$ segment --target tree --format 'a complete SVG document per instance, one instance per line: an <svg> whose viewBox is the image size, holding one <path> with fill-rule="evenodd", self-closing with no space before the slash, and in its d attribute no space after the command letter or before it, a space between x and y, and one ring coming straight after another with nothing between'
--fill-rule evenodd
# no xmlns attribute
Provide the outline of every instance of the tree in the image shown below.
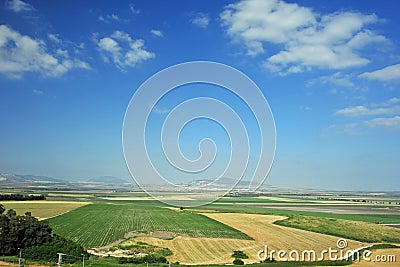
<svg viewBox="0 0 400 267"><path fill-rule="evenodd" d="M16 216L16 211L12 209L8 209L6 213L7 217L11 218L15 216Z"/></svg>
<svg viewBox="0 0 400 267"><path fill-rule="evenodd" d="M52 231L47 222L38 220L30 215L17 215L14 210L10 209L4 214L0 214L0 254L5 255L13 255L17 254L19 248L23 249L27 247L33 246L37 246L41 245L46 242L50 241L52 237L51 233Z"/></svg>
<svg viewBox="0 0 400 267"><path fill-rule="evenodd" d="M0 215L4 213L5 209L5 208L0 202Z"/></svg>
<svg viewBox="0 0 400 267"><path fill-rule="evenodd" d="M246 253L245 253L242 251L234 251L234 254L233 252L232 257L239 259L247 259L249 258Z"/></svg>
<svg viewBox="0 0 400 267"><path fill-rule="evenodd" d="M239 259L235 259L233 262L234 265L244 265L244 264L243 260Z"/></svg>

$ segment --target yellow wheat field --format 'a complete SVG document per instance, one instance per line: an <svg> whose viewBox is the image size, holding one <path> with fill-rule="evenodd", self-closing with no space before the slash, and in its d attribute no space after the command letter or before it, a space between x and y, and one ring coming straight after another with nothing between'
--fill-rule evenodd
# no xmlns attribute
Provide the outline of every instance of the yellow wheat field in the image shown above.
<svg viewBox="0 0 400 267"><path fill-rule="evenodd" d="M0 203L7 209L14 209L19 215L23 215L24 213L28 211L32 213L32 216L36 217L40 219L46 219L52 217L57 216L85 205L90 204L90 202L84 202L62 201L48 201L42 200L44 201L4 201Z"/></svg>
<svg viewBox="0 0 400 267"><path fill-rule="evenodd" d="M243 261L250 263L258 262L257 253L267 245L269 250L296 250L300 251L312 249L316 251L318 258L322 249L336 248L337 237L330 236L276 225L272 222L286 218L281 216L250 214L226 213L208 213L203 215L205 215L241 231L255 240L222 239L216 238L201 238L179 237L172 240L165 240L149 237L137 237L134 241L142 241L154 245L169 248L174 254L167 259L174 262L178 261L185 264L217 264L232 263L233 259L231 256L234 250L243 250L250 258ZM365 245L360 242L348 240L348 249L356 249Z"/></svg>

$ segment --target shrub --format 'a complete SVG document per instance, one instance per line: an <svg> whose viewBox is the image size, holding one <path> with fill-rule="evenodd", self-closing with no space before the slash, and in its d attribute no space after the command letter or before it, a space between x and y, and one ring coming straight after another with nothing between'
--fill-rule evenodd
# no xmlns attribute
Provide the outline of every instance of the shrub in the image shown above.
<svg viewBox="0 0 400 267"><path fill-rule="evenodd" d="M232 257L239 259L248 259L248 256L242 251L234 251L234 254L233 252Z"/></svg>
<svg viewBox="0 0 400 267"><path fill-rule="evenodd" d="M239 259L236 258L233 262L234 265L244 265L244 264L243 260Z"/></svg>

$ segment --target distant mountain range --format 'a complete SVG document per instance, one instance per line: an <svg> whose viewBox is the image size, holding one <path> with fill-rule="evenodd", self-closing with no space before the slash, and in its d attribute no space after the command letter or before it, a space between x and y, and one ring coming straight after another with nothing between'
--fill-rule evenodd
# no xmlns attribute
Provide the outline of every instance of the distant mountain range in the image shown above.
<svg viewBox="0 0 400 267"><path fill-rule="evenodd" d="M26 175L10 174L0 173L0 184L65 184L74 183L78 184L80 183L91 184L114 185L120 185L130 183L129 181L117 177L111 176L103 176L92 178L82 181L71 180L69 181L61 179L46 176Z"/></svg>
<svg viewBox="0 0 400 267"><path fill-rule="evenodd" d="M213 182L217 185L233 185L237 183L237 180L235 179L222 177L215 181L215 183L213 179L208 179L196 180L192 182L189 183L189 185L194 186L200 186L212 183ZM243 186L249 185L249 182L247 181L241 181L237 184Z"/></svg>
<svg viewBox="0 0 400 267"><path fill-rule="evenodd" d="M130 183L130 182L124 179L112 176L102 176L98 177L92 178L84 182L87 183L103 184L112 185L118 185Z"/></svg>
<svg viewBox="0 0 400 267"><path fill-rule="evenodd" d="M27 175L7 174L0 173L0 183L68 183L67 181L60 179L44 176Z"/></svg>

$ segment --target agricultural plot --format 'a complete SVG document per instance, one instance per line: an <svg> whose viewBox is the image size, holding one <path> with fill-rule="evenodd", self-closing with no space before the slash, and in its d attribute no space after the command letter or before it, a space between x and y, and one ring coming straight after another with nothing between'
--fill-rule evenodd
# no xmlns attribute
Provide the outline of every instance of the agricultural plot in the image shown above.
<svg viewBox="0 0 400 267"><path fill-rule="evenodd" d="M179 212L164 208L157 207L149 205L127 204L95 203L85 206L60 216L50 219L49 222L55 233L73 240L86 247L99 247L104 246L122 238L128 232L144 233L145 234L156 231L160 232L171 232L176 235L192 237L206 237L223 238L250 239L248 236L235 229L214 220L203 215L184 211Z"/></svg>
<svg viewBox="0 0 400 267"><path fill-rule="evenodd" d="M231 256L234 250L240 250L245 252L250 257L245 262L250 263L259 262L257 255L258 251L268 245L268 249L277 251L282 249L287 251L296 250L300 251L314 249L319 257L322 250L327 249L331 246L335 250L338 237L335 237L307 231L275 225L274 221L286 218L281 216L249 214L229 213L206 213L207 216L239 230L244 233L253 238L253 240L241 240L214 238L192 238L186 237L176 238L172 240L163 240L150 237L138 237L133 240L140 241L155 245L169 248L174 254L168 258L171 261L178 261L185 264L222 264L231 263L233 259ZM365 245L360 242L348 240L348 249L356 249Z"/></svg>
<svg viewBox="0 0 400 267"><path fill-rule="evenodd" d="M322 218L307 216L291 216L289 219L276 222L280 225L326 234L339 236L365 242L389 242L400 243L400 229L386 226L369 223L329 218Z"/></svg>
<svg viewBox="0 0 400 267"><path fill-rule="evenodd" d="M302 215L325 218L332 218L356 221L367 222L373 223L378 221L382 224L400 224L400 214L374 214L372 209L368 210L368 214L352 214L334 213L311 211L302 211L298 209L292 210L287 210L281 209L279 205L274 206L269 208L264 206L251 205L238 203L237 204L231 203L213 203L196 209L201 210L213 210L223 212L231 212L246 213L257 214L278 215L287 216Z"/></svg>
<svg viewBox="0 0 400 267"><path fill-rule="evenodd" d="M168 260L172 262L179 262L182 264L224 264L233 262L232 253L236 250L257 251L261 247L253 240L246 240L218 238L202 238L180 237L175 238L172 240L166 240L150 237L136 237L134 241L140 241L157 246L168 248L173 252L173 255L168 257Z"/></svg>
<svg viewBox="0 0 400 267"><path fill-rule="evenodd" d="M89 202L64 201L5 201L0 203L2 203L6 209L14 209L18 214L22 215L28 211L32 213L32 216L42 219L50 218L67 212L75 209L82 206L89 204Z"/></svg>

